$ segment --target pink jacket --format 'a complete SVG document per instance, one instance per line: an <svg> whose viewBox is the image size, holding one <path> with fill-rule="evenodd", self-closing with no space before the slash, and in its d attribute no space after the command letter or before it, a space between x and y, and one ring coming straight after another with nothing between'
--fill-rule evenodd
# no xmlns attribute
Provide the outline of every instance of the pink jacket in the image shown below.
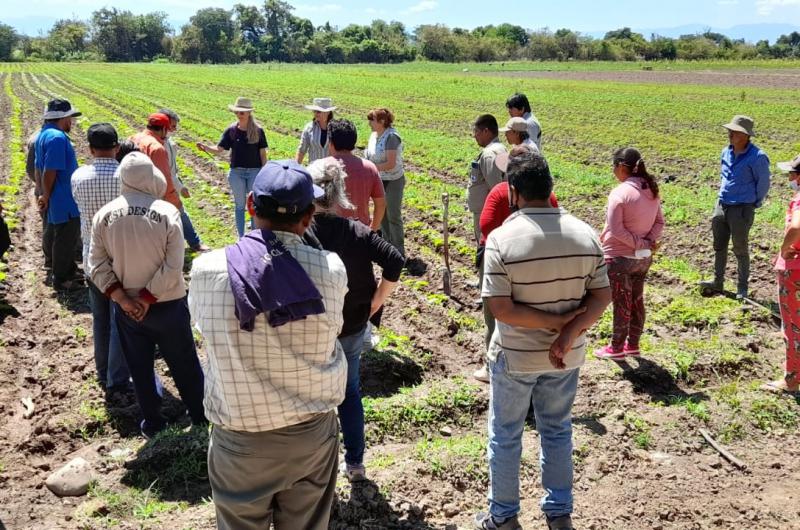
<svg viewBox="0 0 800 530"><path fill-rule="evenodd" d="M642 189L645 181L637 177L631 177L613 189L609 195L607 210L606 223L600 238L602 243L604 254L607 258L633 256L636 250L643 249L650 249L655 242L661 237L664 225L664 221L660 199L654 198L652 192L648 189Z"/></svg>

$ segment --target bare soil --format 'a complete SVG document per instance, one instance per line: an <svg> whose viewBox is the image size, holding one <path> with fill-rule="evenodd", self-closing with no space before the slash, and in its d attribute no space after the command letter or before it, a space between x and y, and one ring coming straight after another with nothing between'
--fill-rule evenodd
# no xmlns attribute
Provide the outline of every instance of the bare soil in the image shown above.
<svg viewBox="0 0 800 530"><path fill-rule="evenodd" d="M106 500L58 499L43 486L47 475L78 454L97 464L99 486L115 492L158 478L170 487L155 488L158 500L185 501L184 508L160 517L136 517L134 508L116 528L214 529L213 510L205 500L211 492L205 479L175 485L159 473L184 452L205 451L204 446L163 446L143 443L136 430L138 412L134 399L124 396L107 400L95 383L90 318L84 293L58 299L43 283L39 220L28 181L19 196L22 220L13 236L15 247L8 258L9 270L6 293L0 296L0 493L0 529L106 528L103 517L81 517L111 509ZM722 430L727 418L709 396L730 377L716 378L713 366L690 381L679 380L656 361L645 357L612 367L609 363L589 360L583 370L575 409L575 524L580 529L800 529L800 480L795 463L800 457L800 434L778 429L766 433L747 426L743 437L727 446L748 465L746 470L735 469L700 439L698 429ZM471 514L484 507L487 489L486 462L459 455L455 464L436 470L417 456L418 444L426 438L476 436L486 439L488 390L483 386L470 424L446 422L429 430L368 441L368 462L382 455L394 463L370 468L370 480L354 488L340 482L330 527L337 529L469 529ZM438 303L428 297L441 292L442 268L421 236L409 232L407 250L427 263L418 289L404 283L386 306L385 324L398 335L408 336L416 358L367 356L361 370L365 396L394 396L401 387L454 380L456 376L468 377L482 360L483 330L465 328L452 315L468 316L481 323L482 315L472 301L479 295L467 276L456 273L453 298ZM734 321L722 323L723 339L742 346L751 342L759 353L757 360L734 367L744 384L773 375L782 358L778 328L770 321L756 322L755 336L739 337ZM525 528L545 528L536 503L542 494L537 462L538 434L531 426L524 433L524 460L521 477L523 503L522 522ZM190 153L181 153L200 179L226 190L226 183L216 167ZM43 93L29 93L17 82L15 87L25 102L25 135L37 127ZM692 398L708 405L711 418L706 424L679 407L653 406L676 398ZM652 325L648 331L656 344L685 335L703 336L704 331ZM696 254L696 237L688 230L669 241L670 255ZM656 273L650 284L680 294L692 288ZM637 428L631 423L631 414L645 418L651 440L648 448L636 442ZM0 95L0 141L8 134L8 99ZM181 404L171 396L166 400L166 412L181 426ZM224 218L232 225L232 211L204 204L204 214ZM771 278L758 276L755 292L768 298ZM72 134L80 155L89 157L81 131ZM87 406L106 410L108 421L93 420ZM436 222L426 214L410 210L408 221ZM164 366L159 365L169 396L177 395ZM26 419L22 399L28 397L34 402L34 415ZM9 153L0 149L0 168L9 169ZM597 225L603 212L588 211L586 220ZM457 266L472 267L467 258L454 257ZM467 237L466 227L454 227L454 233Z"/></svg>

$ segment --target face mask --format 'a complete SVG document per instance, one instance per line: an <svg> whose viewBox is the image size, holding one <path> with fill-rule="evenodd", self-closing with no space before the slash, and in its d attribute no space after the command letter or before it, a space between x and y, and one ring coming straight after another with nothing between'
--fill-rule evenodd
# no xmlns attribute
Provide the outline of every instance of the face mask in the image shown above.
<svg viewBox="0 0 800 530"><path fill-rule="evenodd" d="M789 182L790 186L793 191L799 191L800 189L800 183L798 183L798 180L793 180Z"/></svg>

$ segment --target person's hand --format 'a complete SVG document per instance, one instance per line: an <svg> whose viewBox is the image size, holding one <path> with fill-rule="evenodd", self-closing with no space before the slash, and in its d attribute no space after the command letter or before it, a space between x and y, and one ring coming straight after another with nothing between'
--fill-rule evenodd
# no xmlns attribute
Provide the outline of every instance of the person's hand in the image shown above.
<svg viewBox="0 0 800 530"><path fill-rule="evenodd" d="M116 302L129 318L141 323L147 311L134 299L124 294L117 296Z"/></svg>
<svg viewBox="0 0 800 530"><path fill-rule="evenodd" d="M183 187L180 193L183 198L190 198L191 195L190 192L187 187Z"/></svg>
<svg viewBox="0 0 800 530"><path fill-rule="evenodd" d="M781 255L784 260L793 259L797 258L798 256L798 250L792 247L787 247L789 248L781 248Z"/></svg>
<svg viewBox="0 0 800 530"><path fill-rule="evenodd" d="M141 310L139 321L142 321L145 317L149 310L150 303L145 300L141 297L136 297L134 300L136 304L140 306Z"/></svg>
<svg viewBox="0 0 800 530"><path fill-rule="evenodd" d="M572 351L573 345L581 331L572 323L565 325L561 332L551 345L549 352L549 359L553 367L560 370L567 368L563 359L568 353Z"/></svg>
<svg viewBox="0 0 800 530"><path fill-rule="evenodd" d="M40 212L46 212L49 204L49 197L45 196L46 195L41 195L37 200L37 204Z"/></svg>

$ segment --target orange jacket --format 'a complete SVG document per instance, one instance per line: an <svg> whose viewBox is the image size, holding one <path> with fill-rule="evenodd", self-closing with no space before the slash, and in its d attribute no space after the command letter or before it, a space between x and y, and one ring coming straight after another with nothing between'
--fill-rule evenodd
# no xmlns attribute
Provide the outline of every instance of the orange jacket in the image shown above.
<svg viewBox="0 0 800 530"><path fill-rule="evenodd" d="M171 173L168 153L164 145L164 141L160 138L152 131L146 129L128 138L139 148L137 149L146 154L157 168L162 172L167 182L167 189L163 199L172 204L181 211L182 207L182 202L175 188Z"/></svg>

